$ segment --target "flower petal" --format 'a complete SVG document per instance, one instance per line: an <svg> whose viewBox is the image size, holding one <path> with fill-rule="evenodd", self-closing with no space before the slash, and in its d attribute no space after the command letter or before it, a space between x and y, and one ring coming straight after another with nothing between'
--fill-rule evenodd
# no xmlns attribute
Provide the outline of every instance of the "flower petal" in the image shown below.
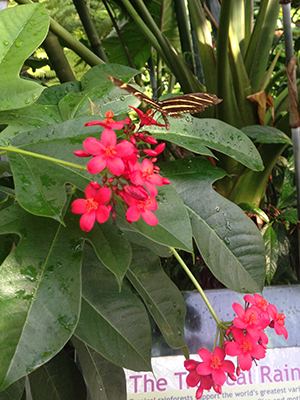
<svg viewBox="0 0 300 400"><path fill-rule="evenodd" d="M140 217L140 212L137 207L138 206L132 205L134 206L129 207L127 211L126 212L126 219L130 222L136 222Z"/></svg>
<svg viewBox="0 0 300 400"><path fill-rule="evenodd" d="M92 174L96 174L102 171L106 166L106 160L101 156L95 156L97 157L94 157L88 162L87 167L88 171Z"/></svg>
<svg viewBox="0 0 300 400"><path fill-rule="evenodd" d="M96 218L97 220L100 224L106 222L109 217L109 211L107 207L102 205L99 205L97 210L96 213Z"/></svg>
<svg viewBox="0 0 300 400"><path fill-rule="evenodd" d="M215 383L219 385L223 385L225 383L226 379L226 377L225 372L219 369L213 369L212 372L212 378Z"/></svg>
<svg viewBox="0 0 300 400"><path fill-rule="evenodd" d="M115 146L115 150L117 151L117 157L126 157L131 156L134 152L134 148L133 144L125 140Z"/></svg>
<svg viewBox="0 0 300 400"><path fill-rule="evenodd" d="M143 219L148 225L153 226L157 225L158 224L158 220L156 216L150 211L146 210L147 211L141 212L141 214Z"/></svg>
<svg viewBox="0 0 300 400"><path fill-rule="evenodd" d="M110 189L107 187L103 187L99 189L94 199L99 205L104 205L110 200L111 194L111 189Z"/></svg>
<svg viewBox="0 0 300 400"><path fill-rule="evenodd" d="M212 354L206 349L203 348L199 350L198 353L202 360L206 362L210 362L211 358L212 358Z"/></svg>
<svg viewBox="0 0 300 400"><path fill-rule="evenodd" d="M111 173L117 176L119 176L123 174L125 167L123 161L119 158L112 158L108 157L106 160L106 163L108 168Z"/></svg>
<svg viewBox="0 0 300 400"><path fill-rule="evenodd" d="M200 380L200 376L198 375L196 371L191 371L188 375L186 379L186 382L189 387L194 387L198 384Z"/></svg>
<svg viewBox="0 0 300 400"><path fill-rule="evenodd" d="M78 199L74 200L71 207L72 207L72 212L75 214L82 214L86 212L87 210L86 206L85 205L85 199Z"/></svg>
<svg viewBox="0 0 300 400"><path fill-rule="evenodd" d="M93 228L95 221L96 217L96 213L95 210L92 210L91 212L83 214L81 218L79 223L80 227L83 231L88 232Z"/></svg>
<svg viewBox="0 0 300 400"><path fill-rule="evenodd" d="M115 133L113 129L104 129L101 135L101 141L104 147L113 146L115 146L117 141L116 133Z"/></svg>
<svg viewBox="0 0 300 400"><path fill-rule="evenodd" d="M102 143L97 139L92 137L88 137L88 138L84 140L83 145L87 152L94 156L98 155L103 153L104 147Z"/></svg>

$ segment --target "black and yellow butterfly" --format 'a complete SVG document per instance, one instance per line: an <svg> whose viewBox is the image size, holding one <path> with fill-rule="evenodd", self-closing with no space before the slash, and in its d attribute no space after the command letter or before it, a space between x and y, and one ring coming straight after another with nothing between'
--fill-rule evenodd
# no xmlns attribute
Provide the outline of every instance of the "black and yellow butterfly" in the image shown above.
<svg viewBox="0 0 300 400"><path fill-rule="evenodd" d="M181 95L161 101L152 99L135 88L112 76L108 74L105 75L112 81L114 85L123 89L137 97L140 101L145 103L161 113L166 125L166 129L169 130L170 126L168 119L169 116L175 118L182 118L181 113L188 113L192 114L203 111L208 106L215 105L223 101L215 95L204 93L197 93Z"/></svg>

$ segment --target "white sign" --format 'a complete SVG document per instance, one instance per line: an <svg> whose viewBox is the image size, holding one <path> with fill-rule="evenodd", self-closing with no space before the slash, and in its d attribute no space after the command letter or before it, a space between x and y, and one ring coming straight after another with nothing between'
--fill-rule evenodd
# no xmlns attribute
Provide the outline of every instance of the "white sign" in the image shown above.
<svg viewBox="0 0 300 400"><path fill-rule="evenodd" d="M222 395L218 394L212 389L203 393L201 400L226 399L274 400L300 400L300 348L296 347L291 348L267 349L266 358L253 365L250 371L243 371L235 383L228 378L222 389ZM183 365L185 358L182 356L173 356L169 357L162 357L152 358L152 362L153 374L149 372L138 372L125 370L127 381L127 400L195 400L196 388L188 388L186 384L186 377L188 373L185 369ZM191 355L191 358L196 360L201 361L198 355ZM234 358L228 357L226 358L234 361Z"/></svg>

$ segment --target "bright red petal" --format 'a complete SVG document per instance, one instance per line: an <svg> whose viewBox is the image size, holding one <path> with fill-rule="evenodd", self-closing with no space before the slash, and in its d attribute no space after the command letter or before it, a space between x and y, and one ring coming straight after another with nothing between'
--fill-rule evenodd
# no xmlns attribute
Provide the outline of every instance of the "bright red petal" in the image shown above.
<svg viewBox="0 0 300 400"><path fill-rule="evenodd" d="M116 134L113 129L104 129L101 135L101 141L104 147L113 146L115 146L117 141Z"/></svg>
<svg viewBox="0 0 300 400"><path fill-rule="evenodd" d="M195 372L197 371L191 371L188 375L186 379L186 382L189 387L194 387L198 384L200 380L200 376Z"/></svg>
<svg viewBox="0 0 300 400"><path fill-rule="evenodd" d="M97 193L97 189L90 184L88 184L85 190L85 195L86 199L95 198L95 197Z"/></svg>
<svg viewBox="0 0 300 400"><path fill-rule="evenodd" d="M136 222L140 217L140 212L137 207L138 206L132 205L134 206L129 207L127 211L126 212L126 219L130 222Z"/></svg>
<svg viewBox="0 0 300 400"><path fill-rule="evenodd" d="M88 232L93 228L95 221L96 217L96 213L94 210L90 212L83 214L81 218L80 219L80 227L83 231Z"/></svg>
<svg viewBox="0 0 300 400"><path fill-rule="evenodd" d="M131 156L134 152L134 148L133 144L125 140L116 145L115 149L117 152L117 157L126 157Z"/></svg>
<svg viewBox="0 0 300 400"><path fill-rule="evenodd" d="M213 381L217 384L222 386L225 382L226 381L226 377L225 372L219 369L213 369L212 374Z"/></svg>
<svg viewBox="0 0 300 400"><path fill-rule="evenodd" d="M209 362L207 361L202 363L201 363L198 365L196 370L199 375L209 375L211 374L213 369L211 367Z"/></svg>
<svg viewBox="0 0 300 400"><path fill-rule="evenodd" d="M154 226L158 224L158 220L156 216L151 212L147 210L146 211L141 213L143 219L148 225L153 226Z"/></svg>
<svg viewBox="0 0 300 400"><path fill-rule="evenodd" d="M97 220L100 224L106 222L109 217L109 212L107 207L106 206L102 206L100 205L97 210L96 213L96 218Z"/></svg>
<svg viewBox="0 0 300 400"><path fill-rule="evenodd" d="M86 206L84 205L86 200L84 199L77 199L73 201L72 206L72 212L75 214L82 214L86 212L87 210Z"/></svg>
<svg viewBox="0 0 300 400"><path fill-rule="evenodd" d="M97 157L94 157L88 162L87 167L88 171L92 174L96 174L102 171L106 166L106 160L101 156L95 156Z"/></svg>
<svg viewBox="0 0 300 400"><path fill-rule="evenodd" d="M103 187L99 189L96 196L95 195L94 199L99 205L105 205L110 199L111 195L111 191L110 189L106 187Z"/></svg>
<svg viewBox="0 0 300 400"><path fill-rule="evenodd" d="M92 137L90 137L85 140L84 139L83 145L87 152L94 156L96 156L103 153L104 147L101 142L97 139Z"/></svg>
<svg viewBox="0 0 300 400"><path fill-rule="evenodd" d="M119 176L123 174L125 167L123 161L119 158L112 158L108 157L106 160L106 163L108 168L111 173L117 176Z"/></svg>
<svg viewBox="0 0 300 400"><path fill-rule="evenodd" d="M210 362L211 358L212 358L212 354L206 349L203 348L199 350L198 353L202 360L206 362Z"/></svg>
<svg viewBox="0 0 300 400"><path fill-rule="evenodd" d="M242 370L247 370L248 372L251 368L252 364L252 358L250 354L248 353L241 353L238 357L238 361L239 365Z"/></svg>

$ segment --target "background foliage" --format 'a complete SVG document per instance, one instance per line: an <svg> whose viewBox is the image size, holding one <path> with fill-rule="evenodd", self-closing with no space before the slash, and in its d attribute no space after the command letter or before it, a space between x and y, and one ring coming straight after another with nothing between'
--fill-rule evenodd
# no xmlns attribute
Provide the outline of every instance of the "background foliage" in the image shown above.
<svg viewBox="0 0 300 400"><path fill-rule="evenodd" d="M296 283L299 279L296 232L297 220L295 178L289 126L286 79L283 73L284 55L280 8L277 0L256 2L246 1L239 8L232 0L198 2L189 0L187 9L183 2L108 2L89 1L86 8L91 18L86 20L81 1L45 1L35 5L23 0L0 12L0 87L0 149L8 157L0 163L0 255L1 261L0 344L2 359L0 370L0 399L86 399L88 390L93 399L123 399L127 397L123 367L141 371L151 369L151 320L155 321L168 345L188 355L184 339L185 304L179 289L191 289L172 255L172 247L177 249L205 288L225 286L239 292L261 292L265 283ZM73 154L88 136L100 137L99 127L83 127L86 122L101 118L110 109L122 120L130 105L137 106L138 100L117 88L106 78L105 72L127 82L133 78L142 83L138 70L142 72L143 82L158 96L163 93L209 91L224 99L221 104L206 111L200 119L187 115L181 120L171 120L169 132L159 127L148 127L154 137L167 142L167 148L160 160L161 171L173 184L159 191L157 216L160 224L153 228L141 221L129 225L121 208L115 224L109 221L86 234L79 229L78 218L69 211L73 199L81 196L87 184L96 179L79 167L86 162ZM273 125L271 108L266 110L266 98L270 92L274 98L275 121ZM251 103L247 96L258 93L256 101ZM90 115L90 98L94 102L94 116ZM292 21L297 22L298 12L293 8ZM77 164L77 168L66 165L64 161ZM58 40L48 33L48 27ZM299 34L295 23L294 34Z"/></svg>

